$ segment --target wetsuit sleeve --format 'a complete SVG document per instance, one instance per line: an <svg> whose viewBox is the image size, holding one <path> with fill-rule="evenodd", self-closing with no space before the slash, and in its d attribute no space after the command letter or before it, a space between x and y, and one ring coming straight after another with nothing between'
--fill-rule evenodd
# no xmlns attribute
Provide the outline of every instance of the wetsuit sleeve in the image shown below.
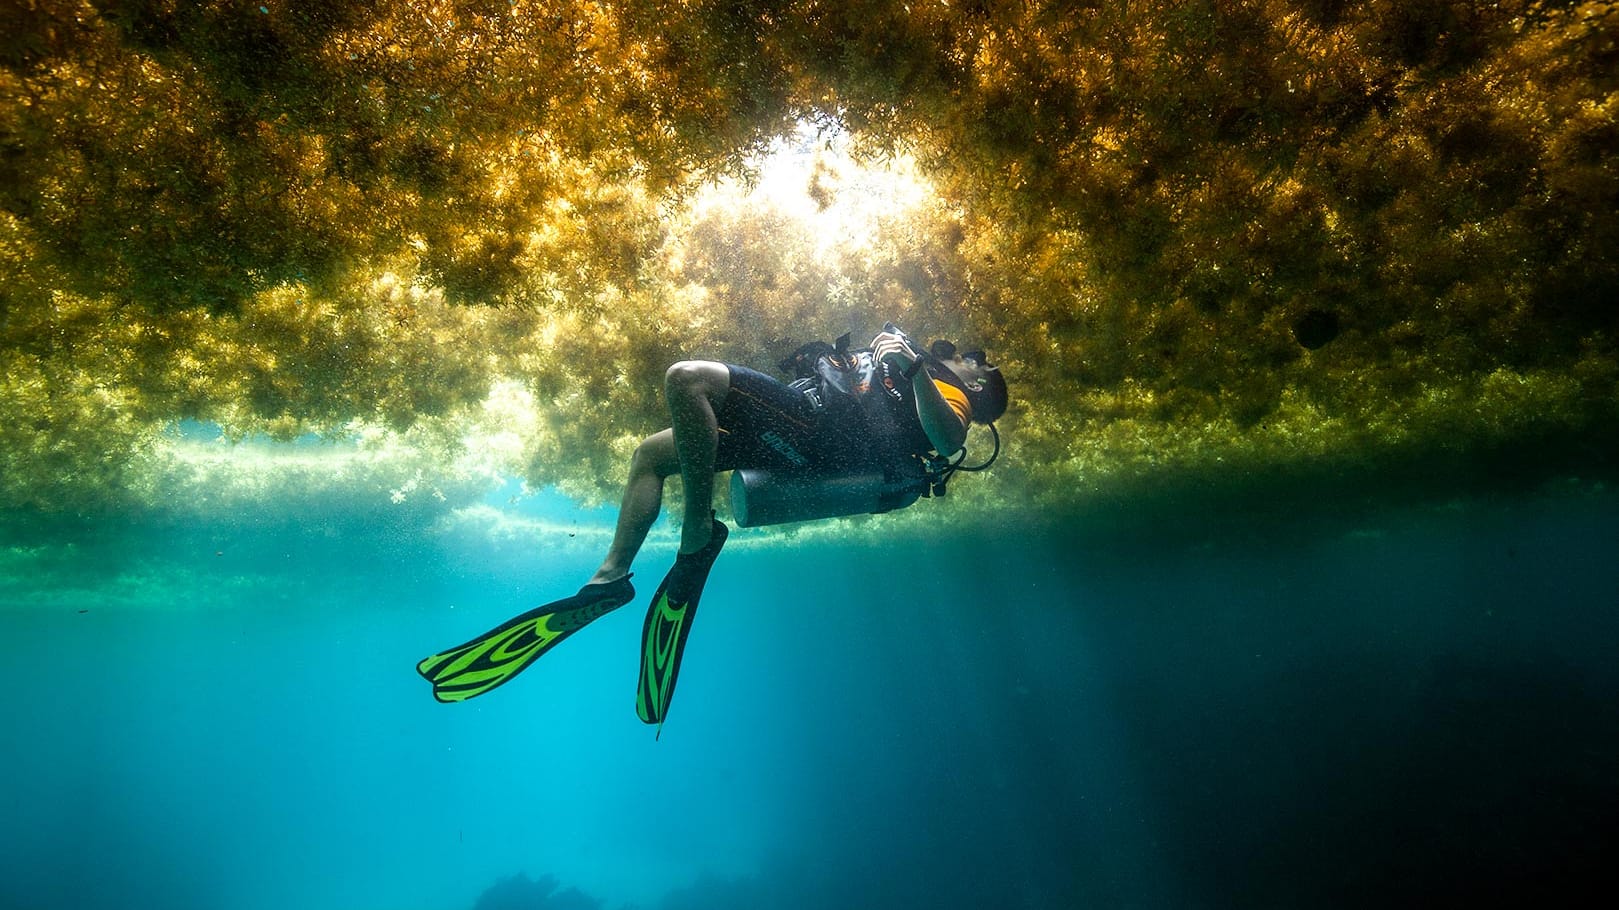
<svg viewBox="0 0 1619 910"><path fill-rule="evenodd" d="M934 384L939 389L941 396L955 413L964 427L970 424L972 413L971 405L963 391L948 383L935 379Z"/></svg>

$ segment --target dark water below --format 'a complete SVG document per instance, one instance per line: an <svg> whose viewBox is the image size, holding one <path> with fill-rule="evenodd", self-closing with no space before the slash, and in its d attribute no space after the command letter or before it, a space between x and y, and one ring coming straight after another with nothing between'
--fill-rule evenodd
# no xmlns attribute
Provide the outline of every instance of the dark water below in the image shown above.
<svg viewBox="0 0 1619 910"><path fill-rule="evenodd" d="M633 697L642 608L671 554L649 549L637 566L640 598L559 648L511 685L466 705L436 705L411 668L419 657L574 588L595 564L594 547L459 528L401 538L358 529L279 531L206 523L180 530L105 531L95 543L9 553L0 608L6 660L0 894L3 908L449 909L531 908L1270 907L1533 904L1580 884L1613 893L1619 828L1619 498L1597 494L1454 507L1285 546L1075 549L1058 530L1009 539L918 522L915 538L758 546L741 534L714 571L662 740L634 718Z"/></svg>

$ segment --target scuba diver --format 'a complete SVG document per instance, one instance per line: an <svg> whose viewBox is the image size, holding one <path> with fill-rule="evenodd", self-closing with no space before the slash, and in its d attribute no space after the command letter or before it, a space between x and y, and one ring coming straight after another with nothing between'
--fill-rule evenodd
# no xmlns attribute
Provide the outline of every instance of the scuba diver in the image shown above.
<svg viewBox="0 0 1619 910"><path fill-rule="evenodd" d="M865 349L849 349L847 334L834 345L816 341L803 346L779 365L797 378L790 384L746 367L711 361L683 361L668 367L664 392L672 426L642 440L633 456L612 543L596 574L574 595L531 610L468 642L422 660L417 667L441 703L466 700L503 684L578 629L633 599L630 567L661 509L664 480L679 473L684 483L684 509L677 560L656 591L644 625L636 710L645 723L661 725L667 714L686 638L707 576L729 533L712 509L715 473L731 471L732 508L739 527L893 510L942 492L952 473L986 469L996 456L977 466L963 466L969 423L988 425L1000 450L993 423L1008 407L1005 379L980 350L961 353L949 341L937 341L924 352L890 322Z"/></svg>

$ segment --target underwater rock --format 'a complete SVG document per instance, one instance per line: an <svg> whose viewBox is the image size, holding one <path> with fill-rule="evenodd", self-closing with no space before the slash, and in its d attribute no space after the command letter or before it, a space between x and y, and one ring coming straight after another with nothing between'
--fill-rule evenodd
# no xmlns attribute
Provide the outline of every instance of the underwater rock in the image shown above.
<svg viewBox="0 0 1619 910"><path fill-rule="evenodd" d="M525 873L501 879L484 891L474 906L474 910L601 910L601 902L571 887L559 891L560 881L553 875L543 875L537 880L528 878Z"/></svg>

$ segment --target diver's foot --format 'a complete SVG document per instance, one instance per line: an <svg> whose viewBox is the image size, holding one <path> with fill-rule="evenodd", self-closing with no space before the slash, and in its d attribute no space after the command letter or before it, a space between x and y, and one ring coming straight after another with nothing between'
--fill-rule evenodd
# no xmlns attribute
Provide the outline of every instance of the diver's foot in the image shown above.
<svg viewBox="0 0 1619 910"><path fill-rule="evenodd" d="M694 555L704 550L712 539L712 528L706 529L706 533L701 532L701 539L695 539L698 534L688 535L683 533L681 544L677 552L677 556L689 556Z"/></svg>
<svg viewBox="0 0 1619 910"><path fill-rule="evenodd" d="M711 518L709 540L698 550L692 553L679 552L667 579L668 593L672 600L682 603L688 602L693 593L701 588L715 559L726 541L729 531L723 523Z"/></svg>
<svg viewBox="0 0 1619 910"><path fill-rule="evenodd" d="M676 555L683 557L692 556L707 549L714 537L716 525L723 527L717 520L714 511L710 512L702 521L688 521L682 529L682 540Z"/></svg>
<svg viewBox="0 0 1619 910"><path fill-rule="evenodd" d="M634 599L634 590L630 582L631 574L625 574L610 581L598 582L594 580L582 587L572 599L572 603L567 609L595 608L604 609L612 609L625 604Z"/></svg>
<svg viewBox="0 0 1619 910"><path fill-rule="evenodd" d="M630 577L630 572L620 569L609 569L604 567L598 569L588 581L585 587L610 584Z"/></svg>

